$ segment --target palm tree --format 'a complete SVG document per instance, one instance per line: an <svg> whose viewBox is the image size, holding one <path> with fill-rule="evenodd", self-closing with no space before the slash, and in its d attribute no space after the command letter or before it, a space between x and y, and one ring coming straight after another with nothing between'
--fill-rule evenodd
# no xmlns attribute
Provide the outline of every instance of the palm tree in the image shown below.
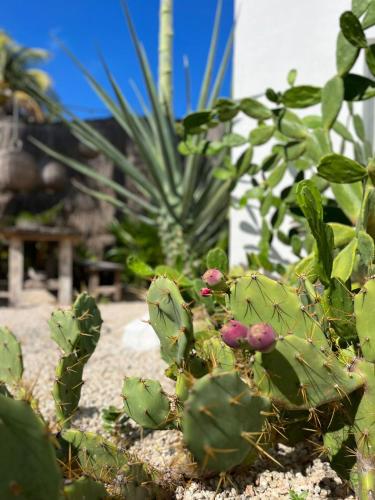
<svg viewBox="0 0 375 500"><path fill-rule="evenodd" d="M41 93L46 94L51 88L51 80L48 74L44 71L32 66L38 64L47 60L49 56L48 52L42 49L24 47L18 44L4 31L0 31L0 108L3 114L9 114L14 112L14 106L29 120L40 122L44 121L45 115L45 108L40 100L36 97L29 94L28 89L31 85L35 86Z"/></svg>

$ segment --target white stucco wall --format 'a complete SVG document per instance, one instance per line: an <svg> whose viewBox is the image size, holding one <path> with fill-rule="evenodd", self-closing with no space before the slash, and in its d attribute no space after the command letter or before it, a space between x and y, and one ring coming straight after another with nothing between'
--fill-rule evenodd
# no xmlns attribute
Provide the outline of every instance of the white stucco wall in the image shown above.
<svg viewBox="0 0 375 500"><path fill-rule="evenodd" d="M269 87L279 90L287 89L286 78L289 70L293 68L298 70L297 84L311 84L321 86L335 73L335 52L336 40L339 29L339 17L341 13L350 8L351 0L235 0L236 28L234 51L233 82L233 96L237 98L261 94ZM256 210L251 213L251 207L242 210L232 209L230 220L230 263L234 265L246 263L246 253L258 246ZM241 118L236 125L236 130L246 135L249 129L249 121L245 118ZM249 187L245 178L235 190L234 197L239 198ZM278 247L279 256L289 259L288 247ZM257 149L258 158L265 156L267 146Z"/></svg>

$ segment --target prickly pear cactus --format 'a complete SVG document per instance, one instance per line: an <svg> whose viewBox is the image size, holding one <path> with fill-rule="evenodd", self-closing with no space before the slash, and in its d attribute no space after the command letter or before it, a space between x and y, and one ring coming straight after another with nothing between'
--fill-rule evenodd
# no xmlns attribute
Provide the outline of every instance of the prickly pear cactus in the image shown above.
<svg viewBox="0 0 375 500"><path fill-rule="evenodd" d="M74 481L64 487L64 498L67 500L103 500L108 497L108 495L104 486L104 485L86 477L82 477Z"/></svg>
<svg viewBox="0 0 375 500"><path fill-rule="evenodd" d="M0 383L4 383L10 385L14 385L20 382L23 372L23 362L21 348L19 343L15 337L9 329L4 327L0 327Z"/></svg>
<svg viewBox="0 0 375 500"><path fill-rule="evenodd" d="M100 331L102 320L94 299L84 292L83 294L79 295L70 310L59 310L53 313L49 323L52 338L59 346L65 354L60 360L55 373L56 377L53 389L57 420L61 427L70 425L70 421L78 407L83 381L82 377L84 367L94 351L100 336Z"/></svg>
<svg viewBox="0 0 375 500"><path fill-rule="evenodd" d="M124 411L141 426L145 428L155 429L159 429L167 427L169 423L169 419L171 411L170 406L170 401L158 381L146 379L141 379L134 377L127 377L124 381L122 395L124 402Z"/></svg>
<svg viewBox="0 0 375 500"><path fill-rule="evenodd" d="M148 292L147 301L149 309L150 319L151 324L159 338L161 346L161 353L164 360L168 363L176 362L177 365L181 365L187 355L190 346L192 342L192 319L190 310L182 297L177 285L169 279L164 277L158 277L152 282Z"/></svg>
<svg viewBox="0 0 375 500"><path fill-rule="evenodd" d="M0 456L0 498L4 499L21 498L31 500L60 500L61 474L56 459L51 437L47 429L33 411L27 402L14 400L0 395L0 440L4 449Z"/></svg>
<svg viewBox="0 0 375 500"><path fill-rule="evenodd" d="M183 424L183 432L185 441L188 447L200 464L203 470L220 472L230 469L244 461L250 453L259 451L261 447L260 443L265 430L266 415L270 408L270 401L251 392L248 386L244 383L236 372L219 372L204 376L196 382L185 405Z"/></svg>

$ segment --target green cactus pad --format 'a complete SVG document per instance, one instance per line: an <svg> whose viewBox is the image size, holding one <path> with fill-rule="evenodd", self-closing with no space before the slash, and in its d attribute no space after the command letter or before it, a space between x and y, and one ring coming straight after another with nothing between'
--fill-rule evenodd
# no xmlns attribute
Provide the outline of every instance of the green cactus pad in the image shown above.
<svg viewBox="0 0 375 500"><path fill-rule="evenodd" d="M49 325L51 333L51 338L55 341L65 354L70 354L75 350L79 338L80 332L78 323L72 311L68 310L58 310L53 312L49 321Z"/></svg>
<svg viewBox="0 0 375 500"><path fill-rule="evenodd" d="M370 279L364 286L360 293L356 295L354 302L354 308L356 319L356 325L363 355L366 360L370 362L375 362L375 331L374 327L375 323L375 279Z"/></svg>
<svg viewBox="0 0 375 500"><path fill-rule="evenodd" d="M94 351L99 338L102 321L99 309L97 307L94 299L86 293L82 293L77 298L73 305L71 310L58 310L53 313L49 322L52 338L59 346L65 354L70 354L78 349L82 356L91 355Z"/></svg>
<svg viewBox="0 0 375 500"><path fill-rule="evenodd" d="M98 435L88 432L84 432L73 429L62 430L62 437L66 442L70 444L83 473L97 480L105 482L110 482L126 467L128 459L127 454L118 450L114 445Z"/></svg>
<svg viewBox="0 0 375 500"><path fill-rule="evenodd" d="M52 393L54 398L57 420L60 426L68 425L71 418L74 414L78 407L83 383L82 377L84 365L86 361L85 358L78 358L77 354L73 352L69 355L61 358L56 368L55 376L55 380Z"/></svg>
<svg viewBox="0 0 375 500"><path fill-rule="evenodd" d="M0 498L6 500L10 499L45 500L56 500L60 499L61 476L57 463L54 449L47 430L41 422L40 418L36 416L30 406L24 401L17 401L0 395L0 441L4 450L0 455Z"/></svg>
<svg viewBox="0 0 375 500"><path fill-rule="evenodd" d="M221 341L221 339L217 337L212 337L196 344L196 348L198 353L207 363L211 371L216 368L226 370L231 370L234 368L236 360L233 350Z"/></svg>
<svg viewBox="0 0 375 500"><path fill-rule="evenodd" d="M354 435L356 440L358 452L364 458L370 458L373 462L373 466L375 466L375 414L374 410L375 394L375 364L362 360L358 360L355 365L354 370L357 374L365 379L364 390L362 398L358 406L355 416Z"/></svg>
<svg viewBox="0 0 375 500"><path fill-rule="evenodd" d="M142 463L129 461L126 473L126 479L125 484L122 488L121 493L121 498L136 500L169 500L173 498L170 490L164 489L155 482L159 479L156 470Z"/></svg>
<svg viewBox="0 0 375 500"><path fill-rule="evenodd" d="M85 292L78 296L72 307L72 312L77 320L80 333L77 346L82 355L91 355L94 351L99 340L102 321L100 312L93 297L92 297Z"/></svg>
<svg viewBox="0 0 375 500"><path fill-rule="evenodd" d="M262 322L270 324L279 336L292 334L302 339L313 339L317 346L328 347L327 341L318 322L309 311L309 307L303 305L299 299L297 292L290 287L254 272L251 276L241 278L232 285L230 296L230 308L235 319L247 325Z"/></svg>
<svg viewBox="0 0 375 500"><path fill-rule="evenodd" d="M266 418L265 413L269 408L269 401L264 398L252 395L248 387L240 378L236 372L217 372L203 377L196 382L185 405L183 424L183 430L184 440L203 470L215 471L219 472L227 470L243 462L253 448L253 444L259 441L262 435Z"/></svg>
<svg viewBox="0 0 375 500"><path fill-rule="evenodd" d="M277 404L287 409L307 409L320 406L326 403L344 398L353 391L363 385L363 377L345 369L333 353L320 348L312 341L302 339L294 335L289 335L278 340L274 350L269 353L256 353L253 364L254 376L254 383L262 394L270 398Z"/></svg>
<svg viewBox="0 0 375 500"><path fill-rule="evenodd" d="M158 381L133 377L129 377L124 380L122 392L124 403L124 411L141 426L145 428L156 429L165 428L168 424L168 418L170 411L170 405L169 400Z"/></svg>
<svg viewBox="0 0 375 500"><path fill-rule="evenodd" d="M69 484L64 487L64 498L67 500L103 500L109 497L104 486L104 485L86 477L82 477L77 480Z"/></svg>
<svg viewBox="0 0 375 500"><path fill-rule="evenodd" d="M21 380L23 372L23 362L20 344L19 343L16 338L8 328L0 327L0 382L11 385L18 383Z"/></svg>
<svg viewBox="0 0 375 500"><path fill-rule="evenodd" d="M149 310L151 324L158 336L161 344L161 352L163 359L168 363L176 362L179 366L183 362L192 341L192 320L190 311L183 299L176 284L168 278L160 277L153 280L148 292L147 299Z"/></svg>

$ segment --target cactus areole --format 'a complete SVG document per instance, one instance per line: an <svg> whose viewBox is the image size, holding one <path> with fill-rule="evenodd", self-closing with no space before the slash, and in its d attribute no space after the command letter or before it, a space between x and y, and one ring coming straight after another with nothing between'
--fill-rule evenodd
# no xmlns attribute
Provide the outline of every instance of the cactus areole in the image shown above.
<svg viewBox="0 0 375 500"><path fill-rule="evenodd" d="M266 323L258 323L251 326L248 330L247 341L251 348L257 351L265 353L272 351L276 343L277 337L276 333L270 324Z"/></svg>
<svg viewBox="0 0 375 500"><path fill-rule="evenodd" d="M248 327L240 322L235 320L231 320L225 324L221 329L221 335L224 343L233 348L238 348L242 343L246 342L248 331Z"/></svg>

